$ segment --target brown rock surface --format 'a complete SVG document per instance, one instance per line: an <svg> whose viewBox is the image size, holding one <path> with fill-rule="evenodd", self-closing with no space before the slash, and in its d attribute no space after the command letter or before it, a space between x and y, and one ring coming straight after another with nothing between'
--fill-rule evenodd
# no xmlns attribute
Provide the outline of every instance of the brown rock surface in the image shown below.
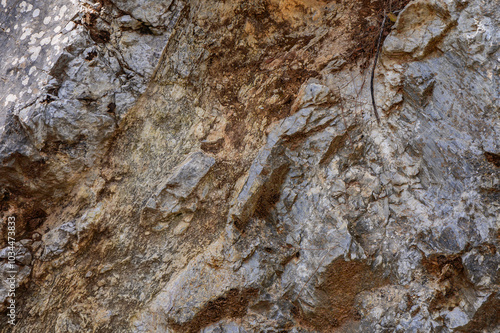
<svg viewBox="0 0 500 333"><path fill-rule="evenodd" d="M8 216L15 216L16 325L7 323L8 283L0 282L1 332L494 332L499 329L500 201L499 157L500 153L500 4L490 0L351 1L283 0L172 1L118 0L66 2L61 0L43 2L3 0L0 9L2 60L0 135L0 274L6 282L8 262ZM388 19L373 88L382 123L374 122L369 85L370 69L384 12L398 16L394 24Z"/></svg>

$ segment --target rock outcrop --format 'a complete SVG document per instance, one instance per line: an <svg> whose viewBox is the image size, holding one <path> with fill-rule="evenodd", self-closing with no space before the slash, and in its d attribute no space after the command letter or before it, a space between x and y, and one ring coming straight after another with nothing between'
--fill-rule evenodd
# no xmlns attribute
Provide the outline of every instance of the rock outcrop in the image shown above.
<svg viewBox="0 0 500 333"><path fill-rule="evenodd" d="M0 235L0 288L1 332L497 332L500 328L500 4L493 0L336 1L264 0L209 2L194 0L136 0L26 1L2 0L0 10L0 42L5 51L0 69L0 204L2 220ZM373 116L369 78L380 27L385 13L396 21L387 20L373 87L381 120L379 125ZM6 323L10 270L16 273L16 325ZM7 218L15 216L15 257L9 257Z"/></svg>

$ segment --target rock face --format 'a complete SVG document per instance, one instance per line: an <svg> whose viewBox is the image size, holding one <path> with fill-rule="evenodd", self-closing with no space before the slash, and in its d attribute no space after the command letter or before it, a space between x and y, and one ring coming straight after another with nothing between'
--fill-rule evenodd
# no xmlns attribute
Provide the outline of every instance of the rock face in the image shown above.
<svg viewBox="0 0 500 333"><path fill-rule="evenodd" d="M0 11L0 43L5 51L0 66L0 212L0 272L1 332L495 332L500 330L500 14L500 2L491 0L338 1L266 0L230 0L221 2L129 0L75 1L50 0L46 2L2 0ZM16 325L7 324L9 253L7 217L16 218L14 269L16 273ZM379 126L373 117L369 82L371 58L384 12L397 14L396 22L387 23L374 83L375 100L382 117Z"/></svg>

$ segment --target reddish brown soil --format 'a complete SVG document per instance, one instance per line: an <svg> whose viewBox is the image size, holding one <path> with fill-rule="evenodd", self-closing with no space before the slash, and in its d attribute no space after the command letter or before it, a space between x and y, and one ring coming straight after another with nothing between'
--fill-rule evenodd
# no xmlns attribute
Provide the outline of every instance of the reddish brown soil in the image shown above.
<svg viewBox="0 0 500 333"><path fill-rule="evenodd" d="M297 320L304 326L323 332L333 332L345 324L352 321L358 321L360 317L354 306L356 296L363 291L369 290L380 287L389 283L387 279L382 276L380 272L374 272L366 262L362 261L345 261L341 259L335 261L329 266L324 274L324 282L317 288L317 292L322 302L322 306L316 308L313 313L306 313L297 307L296 316Z"/></svg>
<svg viewBox="0 0 500 333"><path fill-rule="evenodd" d="M219 321L224 318L236 318L243 317L246 313L249 301L257 296L258 291L253 289L241 291L242 290L231 289L226 295L208 303L204 310L200 311L188 324L183 325L173 324L172 326L176 331L186 333L192 333L199 332L202 328Z"/></svg>

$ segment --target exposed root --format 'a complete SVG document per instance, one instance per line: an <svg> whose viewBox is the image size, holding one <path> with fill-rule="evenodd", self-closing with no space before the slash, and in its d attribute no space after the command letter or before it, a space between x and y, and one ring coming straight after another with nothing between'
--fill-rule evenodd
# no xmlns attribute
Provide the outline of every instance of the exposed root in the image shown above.
<svg viewBox="0 0 500 333"><path fill-rule="evenodd" d="M380 51L380 47L383 35L385 23L386 21L386 12L384 9L384 16L380 31L378 40L377 45L377 49L375 57L371 75L370 87L372 102L374 113L375 116L378 124L380 125L380 121L376 106L374 94L374 75L376 66Z"/></svg>

